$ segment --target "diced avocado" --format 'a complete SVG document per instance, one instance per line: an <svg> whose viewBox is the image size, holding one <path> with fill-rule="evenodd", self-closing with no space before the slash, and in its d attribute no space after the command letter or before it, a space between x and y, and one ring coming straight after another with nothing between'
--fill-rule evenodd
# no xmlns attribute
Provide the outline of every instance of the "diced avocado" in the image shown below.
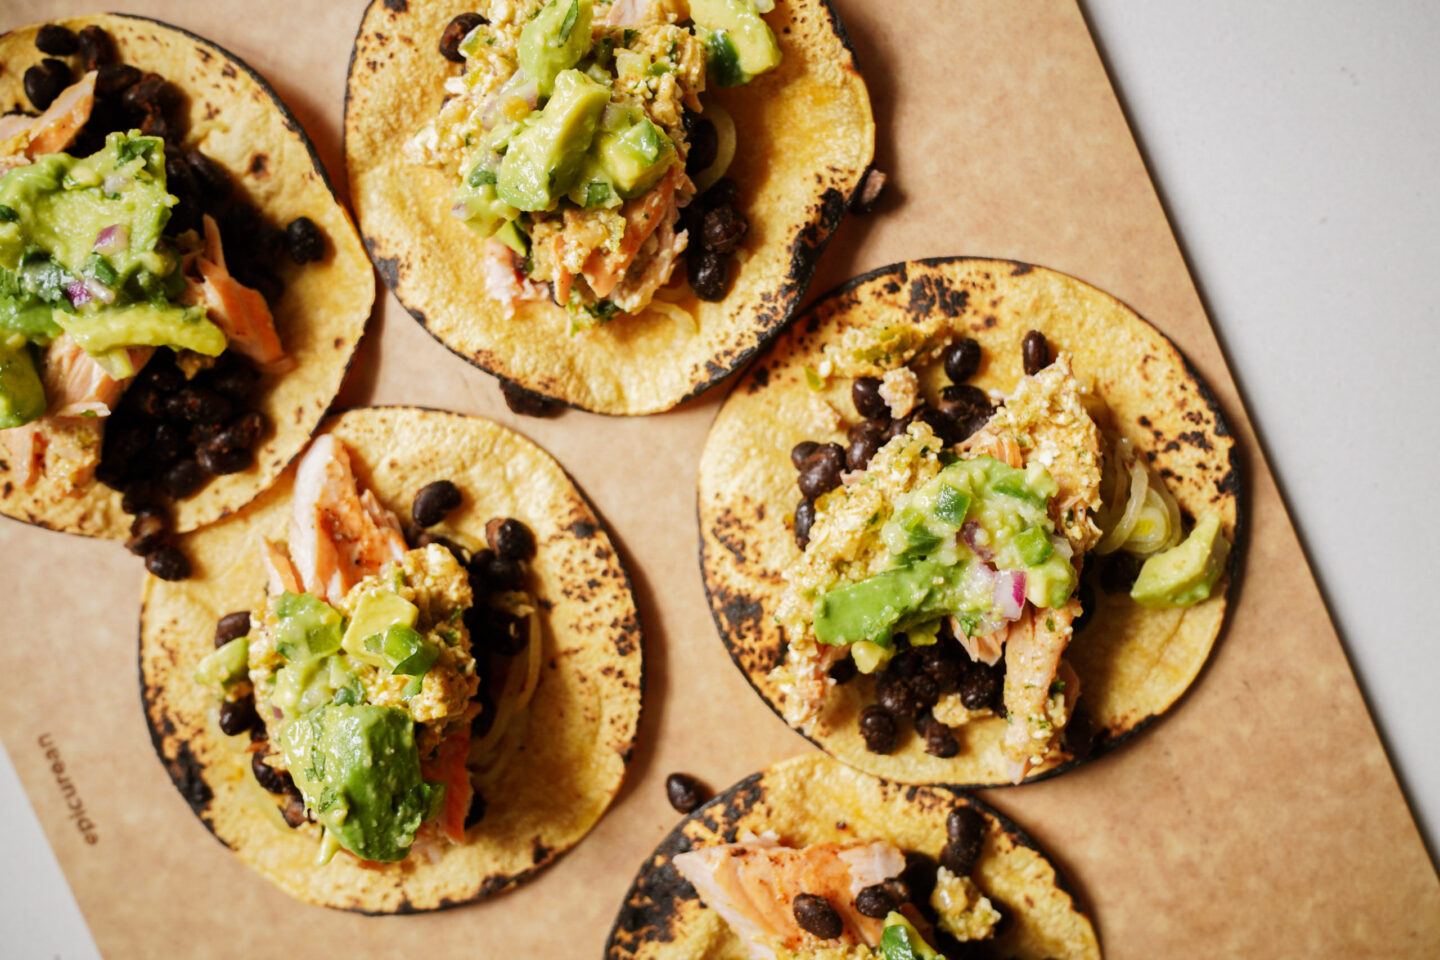
<svg viewBox="0 0 1440 960"><path fill-rule="evenodd" d="M1067 560L1058 554L1053 554L1040 565L1026 569L1026 599L1036 607L1053 609L1064 605L1079 582L1074 568Z"/></svg>
<svg viewBox="0 0 1440 960"><path fill-rule="evenodd" d="M521 211L543 211L573 187L593 138L599 118L609 98L609 88L574 69L561 72L555 82L554 94L543 110L526 121L523 129L512 137L497 173L497 192L503 201Z"/></svg>
<svg viewBox="0 0 1440 960"><path fill-rule="evenodd" d="M518 62L525 74L536 81L541 96L551 96L559 73L576 66L591 48L592 0L551 0L522 30L518 45Z"/></svg>
<svg viewBox="0 0 1440 960"><path fill-rule="evenodd" d="M21 337L0 335L0 429L20 426L39 418L46 411L46 401L43 386L30 351Z"/></svg>
<svg viewBox="0 0 1440 960"><path fill-rule="evenodd" d="M989 591L973 591L964 578L964 565L920 561L874 575L861 581L837 587L821 595L814 606L814 628L817 639L827 644L848 644L863 640L888 648L894 633L905 629L910 624L924 623L957 611L968 610L985 611L991 603Z"/></svg>
<svg viewBox="0 0 1440 960"><path fill-rule="evenodd" d="M892 911L886 917L880 944L880 952L884 960L945 960L925 940L914 926L900 912Z"/></svg>
<svg viewBox="0 0 1440 960"><path fill-rule="evenodd" d="M239 637L229 641L203 658L197 667L194 676L196 683L207 686L216 686L227 687L245 678L248 665L248 637Z"/></svg>
<svg viewBox="0 0 1440 960"><path fill-rule="evenodd" d="M222 354L228 342L223 331L208 319L204 306L184 307L175 304L146 301L124 305L80 310L72 313L57 309L52 314L54 321L88 354L100 354L120 347L139 346L167 346L213 357Z"/></svg>
<svg viewBox="0 0 1440 960"><path fill-rule="evenodd" d="M0 267L17 272L27 251L42 250L73 275L79 277L103 232L114 227L106 255L121 284L142 268L164 275L174 270L174 261L155 250L176 199L166 191L164 143L158 138L110 134L103 149L81 160L63 153L41 156L30 164L13 169L0 180L0 204L16 212L17 219L0 224Z"/></svg>
<svg viewBox="0 0 1440 960"><path fill-rule="evenodd" d="M494 235L495 239L503 243L522 258L527 255L529 250L528 236L519 227L516 220L511 220L502 226Z"/></svg>
<svg viewBox="0 0 1440 960"><path fill-rule="evenodd" d="M774 33L761 17L753 0L690 0L691 18L704 29L700 35L706 41L710 56L711 74L718 86L733 86L749 82L753 78L778 66L781 60L781 52Z"/></svg>
<svg viewBox="0 0 1440 960"><path fill-rule="evenodd" d="M380 653L366 649L365 642L370 637L383 634L391 625L399 625L413 629L420 613L416 606L395 593L387 591L378 591L361 597L346 628L341 645L346 652L360 660L376 666L388 666Z"/></svg>
<svg viewBox="0 0 1440 960"><path fill-rule="evenodd" d="M405 859L417 830L431 812L433 793L439 788L423 781L414 735L414 722L407 712L394 708L359 704L327 704L286 725L279 736L285 762L309 809L343 847L361 859L391 862Z"/></svg>
<svg viewBox="0 0 1440 960"><path fill-rule="evenodd" d="M1222 531L1219 517L1211 512L1203 515L1185 541L1146 560L1131 590L1131 597L1140 605L1149 608L1190 606L1208 598L1215 583L1223 571L1231 546Z"/></svg>
<svg viewBox="0 0 1440 960"><path fill-rule="evenodd" d="M636 122L618 132L603 131L597 136L595 142L595 153L603 169L621 197L628 199L644 193L656 183L676 159L677 155L673 144L667 135L648 118L641 116Z"/></svg>
<svg viewBox="0 0 1440 960"><path fill-rule="evenodd" d="M63 332L53 321L51 305L23 287L19 276L0 267L0 336L13 333L33 342L46 343Z"/></svg>
<svg viewBox="0 0 1440 960"><path fill-rule="evenodd" d="M482 238L492 236L507 223L519 215L519 211L500 199L496 186L497 176L496 171L477 165L457 190L454 199L453 210L466 224Z"/></svg>
<svg viewBox="0 0 1440 960"><path fill-rule="evenodd" d="M341 649L341 616L334 608L310 594L297 594L286 592L275 601L274 610L278 623L276 631L276 649L290 664L302 664L318 660Z"/></svg>
<svg viewBox="0 0 1440 960"><path fill-rule="evenodd" d="M1043 563L1053 555L1054 549L1045 530L1040 527L1029 527L1014 536L1013 542L1022 559L1027 566L1034 567Z"/></svg>

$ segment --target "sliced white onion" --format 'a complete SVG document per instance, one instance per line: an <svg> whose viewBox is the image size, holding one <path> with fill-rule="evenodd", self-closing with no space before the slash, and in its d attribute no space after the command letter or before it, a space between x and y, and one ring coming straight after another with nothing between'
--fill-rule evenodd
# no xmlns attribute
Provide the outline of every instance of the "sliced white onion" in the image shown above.
<svg viewBox="0 0 1440 960"><path fill-rule="evenodd" d="M703 192L724 176L734 157L737 138L733 119L718 101L707 95L702 98L703 116L714 124L717 136L716 160L708 167L693 178L697 191Z"/></svg>
<svg viewBox="0 0 1440 960"><path fill-rule="evenodd" d="M112 289L94 278L87 278L83 283L85 289L96 301L107 305L114 302L115 294Z"/></svg>
<svg viewBox="0 0 1440 960"><path fill-rule="evenodd" d="M1138 456L1129 466L1130 487L1128 499L1123 513L1114 527L1107 532L1095 549L1096 554L1107 554L1119 548L1130 536L1145 500L1145 495L1149 485L1148 472Z"/></svg>
<svg viewBox="0 0 1440 960"><path fill-rule="evenodd" d="M1141 555L1153 554L1164 548L1170 539L1169 515L1163 499L1153 485L1147 487L1143 505L1137 515L1134 526L1122 545L1126 551Z"/></svg>
<svg viewBox="0 0 1440 960"><path fill-rule="evenodd" d="M119 174L111 173L105 177L102 183L103 191L108 194L112 194L117 193L133 184L133 178Z"/></svg>

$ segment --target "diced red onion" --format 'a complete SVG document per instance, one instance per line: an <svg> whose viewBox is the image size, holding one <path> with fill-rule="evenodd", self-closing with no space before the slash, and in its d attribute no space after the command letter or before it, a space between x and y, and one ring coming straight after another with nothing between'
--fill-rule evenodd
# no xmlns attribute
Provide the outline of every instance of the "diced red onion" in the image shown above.
<svg viewBox="0 0 1440 960"><path fill-rule="evenodd" d="M115 299L115 293L110 287L93 278L87 278L84 282L84 288L93 298L103 304L111 304Z"/></svg>
<svg viewBox="0 0 1440 960"><path fill-rule="evenodd" d="M93 297L92 293L87 289L84 282L78 280L73 282L66 287L66 294L67 298L72 305L77 307L89 302Z"/></svg>
<svg viewBox="0 0 1440 960"><path fill-rule="evenodd" d="M485 104L482 114L482 128L487 131L493 128L500 117L504 105L512 97L521 97L533 111L537 106L539 97L538 84L533 80L525 76L523 72L517 71Z"/></svg>
<svg viewBox="0 0 1440 960"><path fill-rule="evenodd" d="M964 523L961 529L962 536L966 544L980 559L988 562L993 559L993 554L989 548L978 542L978 536L982 529L978 522L971 520Z"/></svg>
<svg viewBox="0 0 1440 960"><path fill-rule="evenodd" d="M108 254L123 251L128 248L129 240L129 233L128 226L123 224L115 224L102 229L96 238L93 249L103 254Z"/></svg>
<svg viewBox="0 0 1440 960"><path fill-rule="evenodd" d="M1020 616L1025 600L1027 577L1023 571L1005 571L998 574L993 591L993 613L1006 620L1014 620Z"/></svg>
<svg viewBox="0 0 1440 960"><path fill-rule="evenodd" d="M104 178L102 186L105 193L110 194L117 193L133 184L133 178L115 173L111 173Z"/></svg>

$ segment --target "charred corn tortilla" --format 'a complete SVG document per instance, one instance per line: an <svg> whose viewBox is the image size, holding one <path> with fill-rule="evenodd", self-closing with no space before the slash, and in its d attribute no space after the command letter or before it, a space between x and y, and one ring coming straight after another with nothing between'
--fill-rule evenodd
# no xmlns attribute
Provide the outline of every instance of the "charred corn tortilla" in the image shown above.
<svg viewBox="0 0 1440 960"><path fill-rule="evenodd" d="M272 489L236 516L185 538L183 546L195 562L195 577L175 584L147 576L141 620L140 663L143 702L155 747L181 794L220 841L287 892L307 902L371 913L399 913L448 907L494 893L521 880L575 844L596 823L620 786L634 743L641 705L642 657L638 616L627 575L597 517L557 463L530 442L489 420L407 408L371 408L345 412L322 427L348 446L359 484L396 512L407 511L415 492L433 479L449 478L463 491L463 504L446 519L446 528L483 542L485 521L496 516L515 516L534 532L538 548L528 584L542 608L543 652L541 679L507 764L477 787L488 803L484 818L467 832L466 844L446 846L438 863L419 858L373 869L344 854L317 868L318 833L292 831L274 816L274 806L249 772L248 736L228 738L218 730L216 695L191 678L200 659L211 650L216 620L231 610L256 609L265 601L265 577L259 549L262 538L285 539L294 471L287 471Z"/></svg>
<svg viewBox="0 0 1440 960"><path fill-rule="evenodd" d="M1190 517L1215 511L1232 543L1238 530L1240 474L1234 440L1210 392L1171 342L1118 300L1076 279L1047 269L1007 261L946 259L892 265L855 279L822 299L739 381L713 424L702 457L699 480L702 571L714 620L735 662L766 701L779 712L780 691L768 673L784 657L784 638L773 618L784 587L781 572L798 553L789 521L800 498L788 451L801 440L832 440L828 428L815 425L817 398L854 419L849 379L833 378L819 394L807 385L806 367L818 370L826 344L838 344L847 329L926 323L937 317L959 336L974 337L983 349L979 373L969 381L984 389L1012 390L1021 377L1021 340L1031 328L1043 332L1052 349L1070 353L1080 383L1092 384L1108 406L1115 430L1135 443ZM1150 610L1097 589L1095 614L1067 649L1095 735L1094 753L1113 746L1171 707L1198 675L1223 624L1230 578L1227 574L1205 602L1186 608ZM875 775L904 782L985 785L1009 783L1002 746L1006 722L993 716L957 728L960 755L946 760L925 753L923 739L907 730L889 755L870 753L858 731L858 714L875 700L875 679L863 676L831 689L821 716L806 736L835 757ZM932 399L946 380L937 362L919 370L922 394ZM1030 778L1056 769L1054 761L1032 772Z"/></svg>
<svg viewBox="0 0 1440 960"><path fill-rule="evenodd" d="M1026 960L1099 958L1100 951L1093 925L1076 903L1055 866L1018 826L976 799L946 787L916 788L879 780L815 753L783 761L740 782L683 820L642 867L613 927L607 950L608 960L744 960L748 956L740 939L715 912L707 908L671 863L676 854L707 845L732 842L748 832L759 835L771 830L788 846L887 839L901 849L938 857L946 842L946 814L963 803L982 813L987 831L974 877L983 892L1012 918L992 944L996 955Z"/></svg>
<svg viewBox="0 0 1440 960"><path fill-rule="evenodd" d="M140 17L109 14L53 21L76 31L94 23L112 36L120 61L171 80L187 98L181 111L188 121L187 145L195 145L230 174L237 193L280 226L302 215L312 219L328 239L325 259L302 266L283 265L284 295L270 304L280 339L294 369L264 375L255 405L272 424L255 451L257 464L244 472L214 477L196 494L174 502L174 529L187 532L233 513L271 484L303 447L336 396L373 305L374 280L354 226L338 201L309 139L274 90L246 64L217 45L175 27ZM57 490L42 477L28 489L13 481L0 451L0 513L54 529L91 536L124 539L132 519L120 509L121 494L93 480L78 496ZM39 23L0 35L0 109L29 107L23 88L23 72L46 56L33 45Z"/></svg>
<svg viewBox="0 0 1440 960"><path fill-rule="evenodd" d="M751 222L729 294L721 303L701 303L689 293L681 305L698 319L692 329L659 314L620 318L584 335L567 336L565 311L549 302L521 303L512 319L484 297L480 241L449 213L454 179L438 170L407 163L400 144L436 114L446 77L459 68L436 53L436 42L450 18L469 9L464 0L437 2L373 0L364 17L352 56L346 102L345 145L351 192L367 247L385 283L419 322L452 351L491 373L577 407L610 414L646 414L670 408L721 380L776 334L800 304L817 260L873 157L874 126L867 93L843 27L828 2L781 0L766 18L780 41L781 66L742 87L711 92L734 118L739 143L729 175L740 185L740 206Z"/></svg>

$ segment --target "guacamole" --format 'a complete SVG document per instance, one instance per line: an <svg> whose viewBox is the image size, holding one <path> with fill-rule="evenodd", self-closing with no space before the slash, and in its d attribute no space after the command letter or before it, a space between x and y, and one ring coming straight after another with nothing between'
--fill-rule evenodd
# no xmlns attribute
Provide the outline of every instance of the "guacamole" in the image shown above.
<svg viewBox="0 0 1440 960"><path fill-rule="evenodd" d="M46 405L33 351L65 333L118 380L134 375L125 348L141 346L167 346L216 357L226 348L226 337L200 306L186 307L175 302L185 288L178 251L161 237L176 198L166 191L164 143L157 137L112 133L101 150L83 159L60 153L43 156L0 177L0 429L22 425L42 415Z"/></svg>

